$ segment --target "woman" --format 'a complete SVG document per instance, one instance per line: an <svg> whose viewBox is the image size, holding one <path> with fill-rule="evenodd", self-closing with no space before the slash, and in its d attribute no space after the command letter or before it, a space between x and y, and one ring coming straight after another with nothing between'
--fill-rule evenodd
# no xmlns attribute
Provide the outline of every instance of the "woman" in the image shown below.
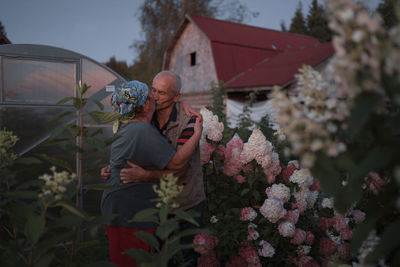
<svg viewBox="0 0 400 267"><path fill-rule="evenodd" d="M146 84L136 81L132 81L119 88L113 93L111 102L114 110L122 116L116 135L120 137L112 144L110 158L111 175L107 183L118 186L103 192L101 207L103 215L118 214L116 218L106 225L110 246L110 261L121 266L136 266L135 260L123 253L126 249L135 248L149 249L148 245L136 237L133 233L137 231L154 232L156 225L151 223L131 223L127 222L139 211L148 208L154 207L155 203L150 201L157 197L152 188L153 182L140 182L125 184L121 184L120 177L120 169L129 167L126 162L128 160L146 169L153 170L164 169L175 170L179 169L187 163L201 138L201 124L197 118L193 135L177 153L162 135L150 124L155 108L155 102L152 94Z"/></svg>

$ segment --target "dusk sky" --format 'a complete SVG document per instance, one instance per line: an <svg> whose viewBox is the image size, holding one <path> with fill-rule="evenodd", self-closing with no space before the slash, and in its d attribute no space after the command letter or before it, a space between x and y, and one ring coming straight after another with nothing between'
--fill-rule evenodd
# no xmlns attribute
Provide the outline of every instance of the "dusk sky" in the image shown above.
<svg viewBox="0 0 400 267"><path fill-rule="evenodd" d="M136 55L135 49L129 48L133 42L142 39L140 24L138 20L140 6L144 0L0 0L0 20L5 28L8 37L12 43L37 44L44 44L63 48L80 53L100 62L105 62L114 55L118 60L126 60L128 64L132 63ZM246 5L250 12L259 12L259 16L255 18L249 18L243 23L271 29L279 30L282 19L288 27L300 0L239 0ZM303 12L306 16L312 0L301 0L303 7ZM366 4L372 7L376 7L380 0L364 0Z"/></svg>

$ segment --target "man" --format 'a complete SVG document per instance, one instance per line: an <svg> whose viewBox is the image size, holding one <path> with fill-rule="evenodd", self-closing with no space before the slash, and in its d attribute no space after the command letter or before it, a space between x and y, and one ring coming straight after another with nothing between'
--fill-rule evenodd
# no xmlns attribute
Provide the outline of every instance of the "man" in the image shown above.
<svg viewBox="0 0 400 267"><path fill-rule="evenodd" d="M191 118L187 116L181 104L177 104L180 97L181 81L179 76L175 73L171 71L162 71L155 76L152 85L152 90L154 98L156 102L156 111L152 119L152 123L168 141L178 151L193 134L194 117ZM127 183L142 181L157 181L165 174L171 172L180 177L178 183L184 186L183 191L178 196L178 201L180 205L180 209L187 210L194 210L201 213L205 197L202 168L200 162L200 151L198 145L188 163L182 168L176 171L162 170L146 170L128 161L127 163L133 168L126 169L122 169L120 173L121 181ZM107 168L102 168L102 175L105 179L108 175ZM193 259L195 254L186 256L186 261L189 257ZM182 240L186 243L191 243L193 240ZM189 225L183 225L180 229L190 227ZM201 218L197 220L201 225ZM199 113L194 114L201 118Z"/></svg>

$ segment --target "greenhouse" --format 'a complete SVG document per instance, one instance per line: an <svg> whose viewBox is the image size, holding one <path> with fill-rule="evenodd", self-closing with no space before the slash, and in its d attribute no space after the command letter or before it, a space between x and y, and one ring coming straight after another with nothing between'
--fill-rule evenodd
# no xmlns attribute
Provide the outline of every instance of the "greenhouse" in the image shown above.
<svg viewBox="0 0 400 267"><path fill-rule="evenodd" d="M61 125L72 121L72 116L66 116L55 123L50 123L54 117L68 111L75 111L72 101L61 104L56 103L66 97L74 97L78 96L77 85L87 84L90 88L86 92L84 97L89 98L87 110L99 108L95 105L89 104L91 99L103 103L105 112L111 110L109 103L112 90L125 81L121 76L110 69L106 66L78 53L60 48L42 45L12 44L0 46L0 127L14 133L19 139L14 149L19 155L32 154L44 154L60 158L64 157L73 166L77 167L76 156L71 155L66 156L52 146L48 147L40 145L50 137L52 131ZM90 128L102 128L102 137L106 138L113 136L109 125L90 125L86 120L84 125ZM108 149L105 149L105 153L95 153L96 162L106 162L108 157ZM84 183L98 182L99 176L94 174L84 176Z"/></svg>

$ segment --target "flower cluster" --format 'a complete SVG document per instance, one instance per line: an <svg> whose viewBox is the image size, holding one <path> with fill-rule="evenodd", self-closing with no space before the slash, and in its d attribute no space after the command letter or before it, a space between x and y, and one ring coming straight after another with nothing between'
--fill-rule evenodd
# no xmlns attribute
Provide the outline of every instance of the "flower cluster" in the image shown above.
<svg viewBox="0 0 400 267"><path fill-rule="evenodd" d="M169 205L173 208L175 208L179 207L179 205L176 201L177 194L178 195L182 192L183 188L183 186L177 184L178 178L179 177L175 177L171 174L169 174L160 179L160 184L159 189L157 185L153 185L153 189L161 199L164 204ZM157 203L156 207L161 207L162 203Z"/></svg>
<svg viewBox="0 0 400 267"><path fill-rule="evenodd" d="M53 175L45 174L38 177L45 182L44 186L42 187L42 191L39 195L39 198L43 199L47 201L59 201L66 197L67 188L70 183L76 178L76 174L70 174L65 171L60 172L56 172L56 167L52 166L50 169Z"/></svg>
<svg viewBox="0 0 400 267"><path fill-rule="evenodd" d="M1 130L0 133L0 167L7 164L16 157L16 155L12 150L12 149L18 140L18 137L12 134L14 133L5 130Z"/></svg>
<svg viewBox="0 0 400 267"><path fill-rule="evenodd" d="M214 115L211 111L204 107L202 108L201 108L200 112L203 118L203 125L202 140L205 140L206 136L209 140L217 142L221 140L223 135L222 132L224 131L224 127L223 123L218 121L218 116Z"/></svg>
<svg viewBox="0 0 400 267"><path fill-rule="evenodd" d="M213 250L214 248L218 243L218 239L214 236L204 233L200 233L202 234L197 234L194 239L193 243L195 246L194 250L200 254L202 255L198 258L198 266L203 267L213 266L214 267L218 267L220 266L219 262L216 257L215 251Z"/></svg>

